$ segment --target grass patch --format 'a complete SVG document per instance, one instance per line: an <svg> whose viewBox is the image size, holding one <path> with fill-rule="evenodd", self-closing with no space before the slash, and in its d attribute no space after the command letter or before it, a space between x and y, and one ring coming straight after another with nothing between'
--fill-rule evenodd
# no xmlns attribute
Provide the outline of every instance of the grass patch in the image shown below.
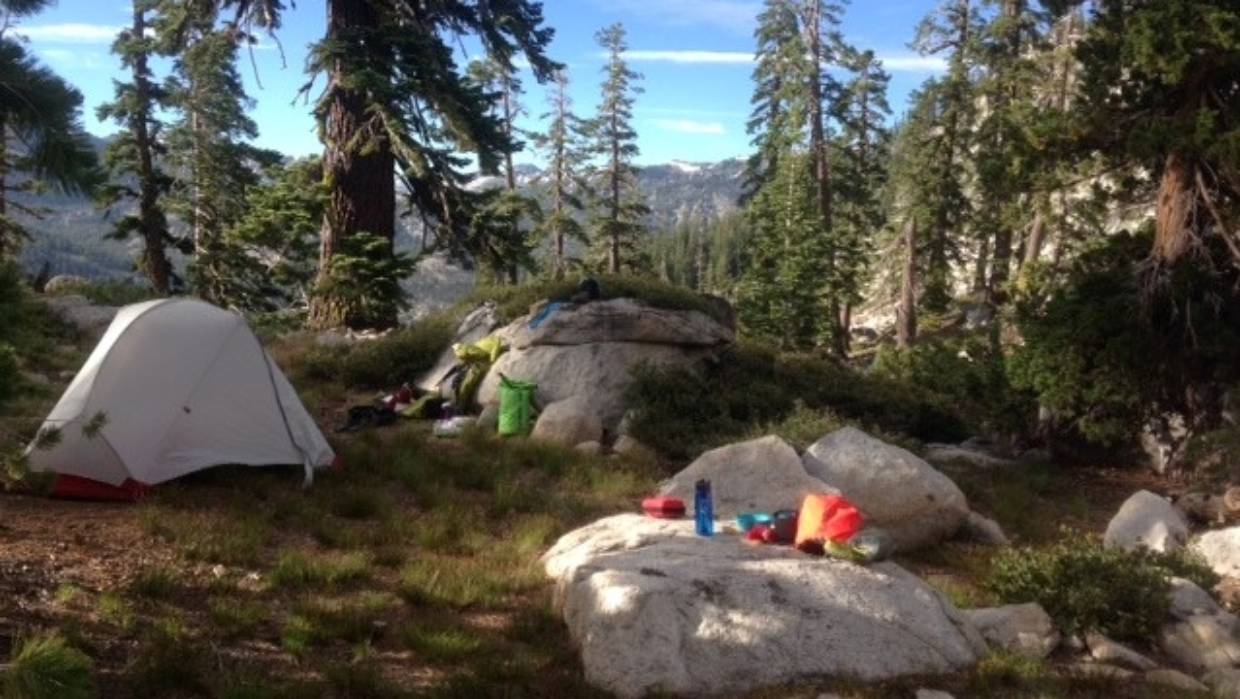
<svg viewBox="0 0 1240 699"><path fill-rule="evenodd" d="M312 345L302 351L298 360L292 359L298 354L294 348L285 348L282 354L288 361L281 365L293 370L293 377L328 382L340 382L347 386L365 388L389 388L412 380L433 366L439 355L449 344L460 320L450 314L442 313L430 316L413 326L398 329L379 339L359 342L341 347L323 347ZM313 335L302 335L291 341L301 344L313 343Z"/></svg>
<svg viewBox="0 0 1240 699"><path fill-rule="evenodd" d="M98 598L97 611L100 617L105 621L115 626L123 632L127 633L134 628L135 618L131 606L123 598L113 593L104 593Z"/></svg>
<svg viewBox="0 0 1240 699"><path fill-rule="evenodd" d="M225 637L234 638L250 635L263 624L267 617L267 608L263 603L234 597L214 596L208 599L208 614L216 632Z"/></svg>
<svg viewBox="0 0 1240 699"><path fill-rule="evenodd" d="M309 598L297 603L294 612L285 621L281 635L282 647L291 654L299 657L307 653L313 647L335 642L354 644L373 640L382 630L380 622L397 602L392 597L378 593L368 592L353 598Z"/></svg>
<svg viewBox="0 0 1240 699"><path fill-rule="evenodd" d="M417 558L401 571L400 593L404 599L414 606L444 607L456 609L477 608L499 608L505 605L513 595L527 591L542 584L541 572L532 563L513 559L503 560L503 555L478 555L468 558L458 558L429 554Z"/></svg>
<svg viewBox="0 0 1240 699"><path fill-rule="evenodd" d="M373 558L366 552L326 555L312 555L297 551L290 551L281 556L271 574L271 581L274 586L287 589L309 589L334 588L371 579Z"/></svg>
<svg viewBox="0 0 1240 699"><path fill-rule="evenodd" d="M173 596L178 588L176 575L171 569L161 566L152 566L140 570L129 583L128 590L132 596L154 599L167 599Z"/></svg>
<svg viewBox="0 0 1240 699"><path fill-rule="evenodd" d="M458 628L426 628L419 625L403 631L402 638L404 645L417 654L420 659L431 664L448 665L455 665L471 659L476 659L485 652L489 651L485 642L476 635Z"/></svg>
<svg viewBox="0 0 1240 699"><path fill-rule="evenodd" d="M64 638L56 634L45 634L26 639L15 645L8 668L4 673L3 685L5 699L88 699L96 696L93 678L93 663L87 655L67 644Z"/></svg>
<svg viewBox="0 0 1240 699"><path fill-rule="evenodd" d="M258 515L228 508L224 512L186 511L163 505L147 505L140 515L145 532L175 544L178 551L191 560L241 566L252 566L258 563L267 540L268 524Z"/></svg>

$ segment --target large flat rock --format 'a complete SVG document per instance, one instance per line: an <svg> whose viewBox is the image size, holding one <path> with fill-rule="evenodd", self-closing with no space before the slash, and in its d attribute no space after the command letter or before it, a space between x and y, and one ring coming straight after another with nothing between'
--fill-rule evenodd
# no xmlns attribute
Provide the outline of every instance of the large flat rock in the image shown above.
<svg viewBox="0 0 1240 699"><path fill-rule="evenodd" d="M579 304L563 303L532 327L529 316L517 320L503 330L503 335L512 347L519 349L540 345L575 345L618 342L669 345L692 347L714 347L730 343L735 339L732 330L702 312L694 310L674 310L651 307L631 298L618 298Z"/></svg>
<svg viewBox="0 0 1240 699"><path fill-rule="evenodd" d="M869 567L807 555L786 547L747 546L734 536L696 537L691 520L659 520L628 514L609 517L566 535L543 557L547 573L557 581L556 604L581 652L587 681L622 697L638 697L655 691L693 695L732 695L755 688L814 678L843 677L875 682L899 676L953 672L972 665L985 650L985 641L946 599L895 563L881 563Z"/></svg>

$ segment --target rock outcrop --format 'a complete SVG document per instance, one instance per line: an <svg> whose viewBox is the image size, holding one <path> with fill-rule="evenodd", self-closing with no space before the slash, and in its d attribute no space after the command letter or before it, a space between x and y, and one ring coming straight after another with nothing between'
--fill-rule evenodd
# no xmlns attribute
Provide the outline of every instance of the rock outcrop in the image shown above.
<svg viewBox="0 0 1240 699"><path fill-rule="evenodd" d="M531 328L538 315L524 316L498 331L510 349L500 357L479 388L478 398L481 403L498 400L500 374L538 384L537 400L543 405L577 396L588 396L589 410L613 434L626 411L625 392L632 382L632 370L643 364L658 367L695 367L734 339L733 331L700 311L677 311L650 307L632 299L615 299L581 304L563 304Z"/></svg>
<svg viewBox="0 0 1240 699"><path fill-rule="evenodd" d="M1143 489L1129 497L1108 524L1104 537L1105 545L1127 549L1146 548L1153 551L1165 552L1182 548L1188 541L1188 525L1182 513L1165 498Z"/></svg>
<svg viewBox="0 0 1240 699"><path fill-rule="evenodd" d="M93 304L83 296L75 295L44 297L44 302L57 317L83 334L95 337L101 337L119 310L119 307Z"/></svg>
<svg viewBox="0 0 1240 699"><path fill-rule="evenodd" d="M416 385L420 390L433 392L439 390L444 379L448 373L458 362L451 345L459 344L468 345L483 339L501 326L494 303L487 303L473 310L462 320L449 346L441 353L433 367L416 381ZM480 401L484 406L486 401Z"/></svg>
<svg viewBox="0 0 1240 699"><path fill-rule="evenodd" d="M861 510L867 520L890 532L897 551L907 551L951 537L967 519L969 508L965 496L951 480L922 459L904 449L880 441L853 427L845 427L822 438L808 449L803 458L805 471L838 490Z"/></svg>
<svg viewBox="0 0 1240 699"><path fill-rule="evenodd" d="M690 520L659 520L633 515L609 517L563 536L544 558L547 573L557 581L555 602L580 650L587 681L622 697L639 697L657 691L688 695L734 693L811 678L844 677L874 681L902 676L953 672L972 665L985 650L985 642L946 599L895 563L881 563L867 567L806 555L786 547L748 547L732 536L696 537Z"/></svg>
<svg viewBox="0 0 1240 699"><path fill-rule="evenodd" d="M836 491L808 474L795 450L778 436L768 436L707 451L661 486L660 494L681 498L690 504L693 500L695 483L701 479L710 479L716 519L728 519L744 512L772 512L785 509L797 510L806 494Z"/></svg>

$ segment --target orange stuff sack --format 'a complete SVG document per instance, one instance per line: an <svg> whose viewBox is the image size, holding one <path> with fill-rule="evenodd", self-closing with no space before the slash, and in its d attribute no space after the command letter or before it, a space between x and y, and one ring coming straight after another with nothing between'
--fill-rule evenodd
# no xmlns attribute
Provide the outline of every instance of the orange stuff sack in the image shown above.
<svg viewBox="0 0 1240 699"><path fill-rule="evenodd" d="M824 543L829 542L843 543L848 541L863 528L863 519L859 509L840 495L810 494L805 497L798 516L795 543L797 549L821 552Z"/></svg>

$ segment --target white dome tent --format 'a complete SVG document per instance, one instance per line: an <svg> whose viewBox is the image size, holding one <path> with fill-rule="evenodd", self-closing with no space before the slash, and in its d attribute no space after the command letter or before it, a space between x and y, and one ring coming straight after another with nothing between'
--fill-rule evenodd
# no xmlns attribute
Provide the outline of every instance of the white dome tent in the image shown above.
<svg viewBox="0 0 1240 699"><path fill-rule="evenodd" d="M26 451L32 469L117 486L149 486L218 464L256 465L304 464L308 482L314 469L331 465L335 455L290 385L241 316L197 300L162 299L123 307L40 429L41 436L58 430L59 439L37 438Z"/></svg>

